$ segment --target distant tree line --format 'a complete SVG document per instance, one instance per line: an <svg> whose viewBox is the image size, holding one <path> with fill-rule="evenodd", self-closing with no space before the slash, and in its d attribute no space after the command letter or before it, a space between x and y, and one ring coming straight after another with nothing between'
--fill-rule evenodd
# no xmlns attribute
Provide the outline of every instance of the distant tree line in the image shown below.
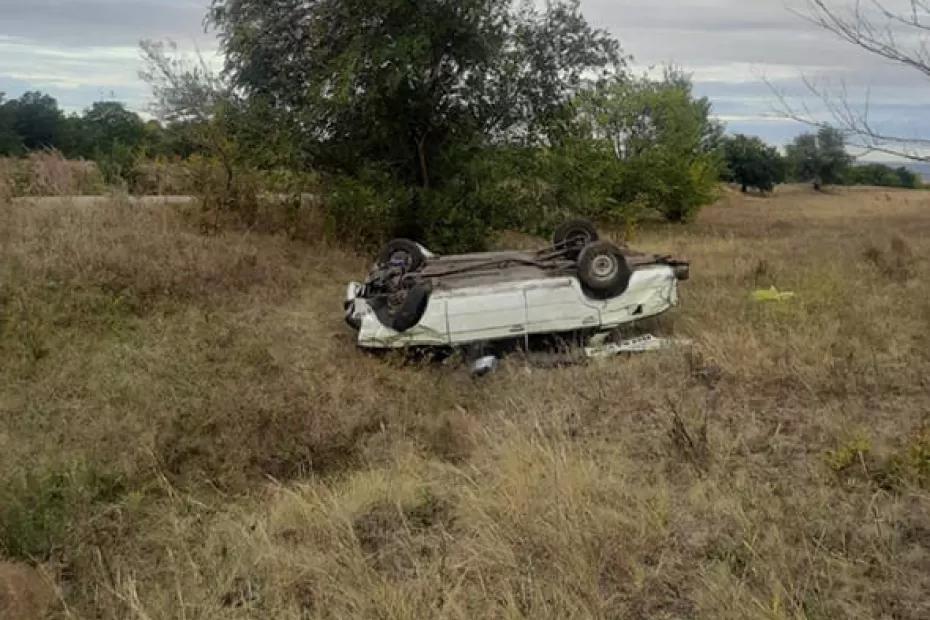
<svg viewBox="0 0 930 620"><path fill-rule="evenodd" d="M15 157L43 149L55 149L69 158L95 160L109 180L115 180L127 171L138 158L172 157L187 158L199 149L190 136L192 127L186 123L163 124L154 120L145 120L120 102L106 101L97 102L80 114L65 114L52 96L38 92L27 92L17 99L7 99L0 92L0 156Z"/></svg>
<svg viewBox="0 0 930 620"><path fill-rule="evenodd" d="M862 185L907 188L922 188L922 180L919 175L902 166L896 168L880 163L855 164L853 159L847 151L844 136L840 131L830 127L822 127L815 133L802 134L786 147L784 156L774 147L766 144L759 138L742 135L728 136L721 140L725 163L722 180L740 185L744 192L754 189L764 193L770 192L779 184L787 181L812 184L814 188L819 190L828 185Z"/></svg>
<svg viewBox="0 0 930 620"><path fill-rule="evenodd" d="M903 166L893 167L878 163L869 163L850 167L845 176L845 184L904 188L915 189L923 186L923 180L920 175Z"/></svg>

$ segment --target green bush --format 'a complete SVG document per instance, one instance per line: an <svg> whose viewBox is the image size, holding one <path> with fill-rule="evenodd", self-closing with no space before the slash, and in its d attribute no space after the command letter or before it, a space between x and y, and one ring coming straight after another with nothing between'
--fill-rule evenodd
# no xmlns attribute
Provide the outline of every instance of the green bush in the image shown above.
<svg viewBox="0 0 930 620"><path fill-rule="evenodd" d="M478 208L489 225L495 229L519 230L532 234L546 234L573 215L605 220L621 211L612 204L611 194L616 176L616 166L611 156L603 150L602 145L594 141L573 139L560 145L536 148L524 147L499 147L486 149L468 165L466 174Z"/></svg>
<svg viewBox="0 0 930 620"><path fill-rule="evenodd" d="M106 183L111 186L130 188L133 184L137 154L134 149L121 143L112 143L106 150L99 148L95 151L93 158L100 170Z"/></svg>
<svg viewBox="0 0 930 620"><path fill-rule="evenodd" d="M342 176L331 179L327 185L326 214L329 233L339 239L368 250L376 249L392 237L408 237L424 243L434 250L448 253L484 249L487 245L495 218L489 202L484 201L466 175L460 175L441 188L431 189L406 187L385 174L368 171L360 178Z"/></svg>
<svg viewBox="0 0 930 620"><path fill-rule="evenodd" d="M903 167L893 168L884 164L873 163L854 166L847 170L844 181L848 185L860 185L886 187L895 187L916 189L921 187L922 183L919 175Z"/></svg>
<svg viewBox="0 0 930 620"><path fill-rule="evenodd" d="M924 428L918 431L908 438L902 449L891 457L888 468L893 475L894 480L915 485L921 488L930 488L930 429Z"/></svg>
<svg viewBox="0 0 930 620"><path fill-rule="evenodd" d="M337 176L327 181L326 214L329 233L360 248L373 249L390 239L398 230L400 215L412 199L412 191L391 179L389 175L368 169L361 177Z"/></svg>
<svg viewBox="0 0 930 620"><path fill-rule="evenodd" d="M468 187L467 179L462 179L452 183L441 190L419 190L416 196L418 201L417 214L421 220L422 232L420 236L430 248L446 253L454 253L486 250L493 233L493 205L481 201L480 197Z"/></svg>
<svg viewBox="0 0 930 620"><path fill-rule="evenodd" d="M15 559L45 561L66 544L73 530L84 516L97 505L117 502L125 492L122 479L85 466L76 466L71 468L40 473L30 472L19 478L6 481L0 488L0 555Z"/></svg>
<svg viewBox="0 0 930 620"><path fill-rule="evenodd" d="M643 79L621 81L582 95L576 103L578 114L573 132L603 145L604 150L615 158L614 173L600 177L612 185L610 209L618 209L624 217L643 208L657 212L669 221L680 222L692 219L701 207L714 201L722 162L719 145L723 128L710 117L711 106L707 98L695 98L689 77L670 67L662 80Z"/></svg>
<svg viewBox="0 0 930 620"><path fill-rule="evenodd" d="M614 201L620 205L625 205L628 212L634 213L651 211L672 222L685 222L693 219L702 206L712 203L717 198L719 169L717 162L711 158L690 159L673 152L657 150L625 162L620 167L620 176L613 195Z"/></svg>

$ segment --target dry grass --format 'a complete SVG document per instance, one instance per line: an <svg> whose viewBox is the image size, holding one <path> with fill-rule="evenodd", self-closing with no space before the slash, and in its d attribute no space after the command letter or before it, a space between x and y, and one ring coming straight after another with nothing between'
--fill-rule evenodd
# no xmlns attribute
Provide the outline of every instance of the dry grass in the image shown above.
<svg viewBox="0 0 930 620"><path fill-rule="evenodd" d="M105 189L105 183L101 173L95 162L67 160L56 150L32 152L28 157L20 159L8 158L0 158L0 202L15 196L73 196L101 194Z"/></svg>
<svg viewBox="0 0 930 620"><path fill-rule="evenodd" d="M193 173L189 164L178 160L166 160L162 158L158 158L151 160L137 162L132 171L133 178L130 190L134 195L147 196L171 196L188 195L192 193L194 188Z"/></svg>
<svg viewBox="0 0 930 620"><path fill-rule="evenodd" d="M0 616L6 620L34 620L41 617L51 608L54 594L45 577L38 571L29 567L0 562Z"/></svg>
<svg viewBox="0 0 930 620"><path fill-rule="evenodd" d="M706 211L696 225L642 231L637 246L690 255L696 266L681 309L660 322L662 329L695 339L692 350L551 370L532 368L513 358L490 379L475 383L456 365L425 365L358 353L340 319L339 304L345 281L362 273L368 261L333 249L255 233L201 237L178 210L115 203L90 208L6 206L0 219L0 419L0 549L20 560L32 556L59 584L55 618L549 618L926 618L930 613L930 293L930 193L856 190L825 196L791 188L771 200L733 197ZM790 304L760 305L750 301L751 290L772 285L798 294Z"/></svg>

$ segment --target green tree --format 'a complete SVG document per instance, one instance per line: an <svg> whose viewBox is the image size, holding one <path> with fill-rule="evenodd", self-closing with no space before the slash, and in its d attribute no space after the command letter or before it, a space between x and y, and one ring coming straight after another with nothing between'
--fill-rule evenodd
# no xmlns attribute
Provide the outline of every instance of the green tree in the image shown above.
<svg viewBox="0 0 930 620"><path fill-rule="evenodd" d="M15 126L15 110L13 102L9 101L4 101L5 97L5 93L0 93L0 156L12 156L20 154L23 149L22 140L16 131Z"/></svg>
<svg viewBox="0 0 930 620"><path fill-rule="evenodd" d="M13 123L14 130L20 138L23 148L28 151L46 148L59 148L62 143L65 117L59 108L56 100L50 96L37 92L27 92L18 99L7 103L14 116Z"/></svg>
<svg viewBox="0 0 930 620"><path fill-rule="evenodd" d="M82 119L86 138L99 148L107 149L117 143L133 149L140 149L145 138L145 124L137 114L126 109L124 104L111 101L95 102L83 115Z"/></svg>
<svg viewBox="0 0 930 620"><path fill-rule="evenodd" d="M724 173L725 180L739 184L743 192L747 192L750 187L755 188L764 193L772 191L776 185L785 181L786 167L784 159L775 147L766 144L759 138L738 134L723 139L723 150L726 166Z"/></svg>
<svg viewBox="0 0 930 620"><path fill-rule="evenodd" d="M842 183L845 176L853 160L845 148L845 138L839 130L829 127L823 127L815 134L805 134L798 136L792 144L787 147L787 159L792 176L797 181L812 182L818 192L823 186Z"/></svg>
<svg viewBox="0 0 930 620"><path fill-rule="evenodd" d="M299 2L253 0L214 0L208 20L218 28L233 86L251 101L258 98L273 112L290 116L303 158L319 170L356 177L388 178L414 191L393 193L411 197L395 214L403 231L430 228L429 218L446 218L441 205L471 204L466 200L448 200L426 195L432 191L463 191L476 185L462 177L470 160L492 145L546 142L550 128L566 115L570 101L588 79L621 71L624 63L616 40L585 22L577 0L556 0L540 11L530 1L515 9L512 0L318 0Z"/></svg>
<svg viewBox="0 0 930 620"><path fill-rule="evenodd" d="M887 187L918 188L922 185L918 175L904 167L893 168L887 165L878 163L869 163L851 167L847 172L844 182L850 185L861 185Z"/></svg>
<svg viewBox="0 0 930 620"><path fill-rule="evenodd" d="M606 141L619 165L613 179L612 201L615 206L637 205L657 211L671 221L685 221L693 217L701 206L714 201L721 165L719 146L722 135L722 127L710 117L711 106L707 98L694 98L691 80L678 70L667 70L664 80L620 80L584 95L579 101L579 123L587 126L593 138Z"/></svg>
<svg viewBox="0 0 930 620"><path fill-rule="evenodd" d="M146 147L145 142L146 136L145 125L139 115L127 109L122 103L109 101L95 102L79 119L80 141L79 154L84 157L95 159L109 182L116 182L128 180L137 158L142 155Z"/></svg>
<svg viewBox="0 0 930 620"><path fill-rule="evenodd" d="M917 189L923 187L923 182L919 174L905 167L901 166L894 170L894 171L898 178L900 183L900 187Z"/></svg>

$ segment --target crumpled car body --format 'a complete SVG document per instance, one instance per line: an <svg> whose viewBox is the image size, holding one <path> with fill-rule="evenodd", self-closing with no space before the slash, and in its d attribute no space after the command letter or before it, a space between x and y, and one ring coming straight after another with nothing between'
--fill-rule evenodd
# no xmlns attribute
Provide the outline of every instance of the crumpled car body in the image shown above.
<svg viewBox="0 0 930 620"><path fill-rule="evenodd" d="M372 280L383 277L384 266L375 266L368 284L352 283L348 289L345 304L347 321L358 329L358 346L373 349L393 349L417 347L452 347L522 338L531 336L575 332L602 332L664 313L679 303L679 282L690 277L690 263L667 257L637 253L623 248L623 258L631 272L623 292L605 298L592 292L578 275L578 261L549 248L536 253L504 252L439 257L423 249L424 262L415 274L404 274L405 281L428 291L415 325L401 330L393 328L385 313L383 296L372 294Z"/></svg>

